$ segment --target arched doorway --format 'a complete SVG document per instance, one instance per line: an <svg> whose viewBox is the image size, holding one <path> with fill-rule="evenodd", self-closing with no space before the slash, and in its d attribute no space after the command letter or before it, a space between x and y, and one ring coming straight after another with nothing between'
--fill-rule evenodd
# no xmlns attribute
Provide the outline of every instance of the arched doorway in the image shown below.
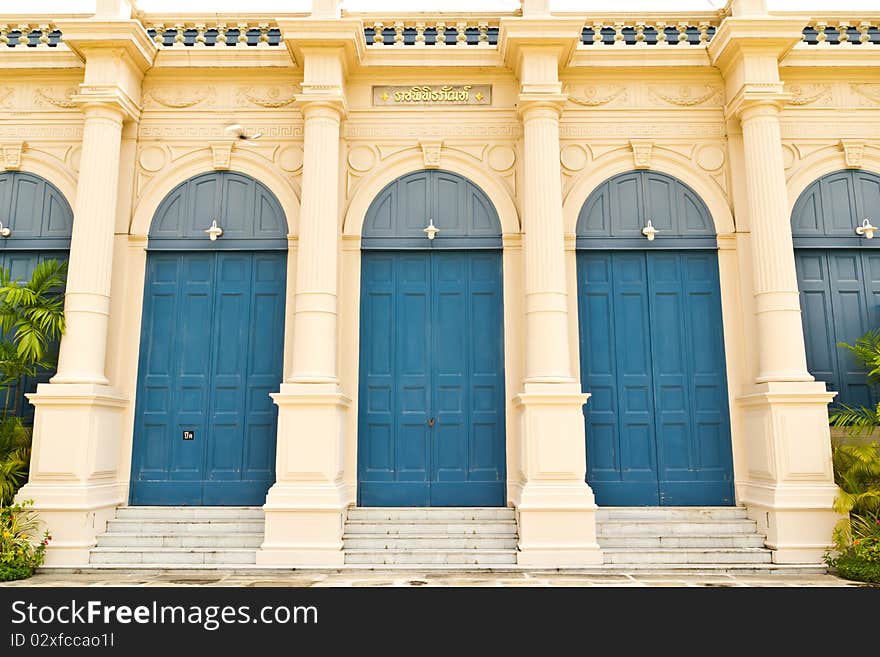
<svg viewBox="0 0 880 657"><path fill-rule="evenodd" d="M424 170L405 175L383 188L367 211L362 235L358 452L358 503L363 506L503 506L505 502L505 422L501 227L494 207L481 189L463 177L445 170ZM431 225L438 229L431 240L425 230Z"/></svg>
<svg viewBox="0 0 880 657"><path fill-rule="evenodd" d="M880 401L879 392L868 387L864 368L857 363L850 352L837 346L838 342L852 343L870 329L880 329L880 241L855 233L866 219L873 226L880 226L880 175L861 170L845 170L823 176L806 189L795 204L792 215L792 230L808 367L811 373L838 394L833 403L871 406Z"/></svg>
<svg viewBox="0 0 880 657"><path fill-rule="evenodd" d="M278 390L282 376L288 226L280 204L267 187L247 175L226 171L201 174L179 185L163 200L156 212L149 232L135 417L131 488L131 504L190 505L261 505L274 479L277 412L269 394ZM214 220L223 233L214 241L205 233Z"/></svg>
<svg viewBox="0 0 880 657"><path fill-rule="evenodd" d="M577 267L582 389L592 395L585 407L587 478L600 505L729 505L734 503L729 416L716 240L712 218L702 200L685 184L667 175L651 171L632 171L614 177L601 184L585 202L577 222ZM643 232L649 221L657 232L651 242Z"/></svg>
<svg viewBox="0 0 880 657"><path fill-rule="evenodd" d="M60 191L48 181L34 174L17 171L0 172L0 222L10 231L8 237L0 237L0 265L9 271L12 278L21 281L29 279L38 264L44 260L68 261L73 219L71 207ZM47 383L55 371L51 369L40 369L35 377L24 377L20 386L13 384L2 396L7 412L17 412L28 423L32 422L34 410L24 395L34 392L38 383ZM50 346L49 360L57 360L58 344Z"/></svg>

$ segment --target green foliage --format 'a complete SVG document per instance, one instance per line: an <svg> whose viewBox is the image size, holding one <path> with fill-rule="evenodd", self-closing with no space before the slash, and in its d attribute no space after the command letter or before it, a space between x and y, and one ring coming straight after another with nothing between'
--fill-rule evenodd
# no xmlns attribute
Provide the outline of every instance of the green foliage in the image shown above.
<svg viewBox="0 0 880 657"><path fill-rule="evenodd" d="M844 428L851 435L859 435L870 434L876 426L880 426L880 403L874 407L852 407L844 404L840 404L832 409L829 415L831 425L837 428ZM859 338L852 345L839 341L838 346L849 351L853 356L867 371L866 377L869 384L873 385L880 384L880 330L871 330Z"/></svg>
<svg viewBox="0 0 880 657"><path fill-rule="evenodd" d="M67 264L47 259L36 266L29 281L23 284L16 280L12 280L10 272L4 268L0 268L0 329L9 339L15 347L15 351L25 367L39 366L48 367L53 365L46 360L50 344L61 336L64 330L63 295L61 291L65 282Z"/></svg>
<svg viewBox="0 0 880 657"><path fill-rule="evenodd" d="M27 501L21 504L0 507L0 581L7 581L29 577L43 563L46 547L51 539L48 530L44 532L42 540L34 544L33 537L39 529L39 522L34 511L26 507L33 502Z"/></svg>
<svg viewBox="0 0 880 657"><path fill-rule="evenodd" d="M10 504L16 492L26 482L31 449L31 430L23 425L19 417L8 417L0 419L0 507Z"/></svg>

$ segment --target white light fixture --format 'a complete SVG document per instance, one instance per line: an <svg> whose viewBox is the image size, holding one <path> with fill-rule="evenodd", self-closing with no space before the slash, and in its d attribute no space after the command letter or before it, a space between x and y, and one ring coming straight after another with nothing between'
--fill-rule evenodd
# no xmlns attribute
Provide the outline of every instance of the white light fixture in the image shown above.
<svg viewBox="0 0 880 657"><path fill-rule="evenodd" d="M425 228L423 230L429 240L433 240L435 238L436 234L440 232L438 228L433 224L433 220L429 218L429 225Z"/></svg>
<svg viewBox="0 0 880 657"><path fill-rule="evenodd" d="M11 236L12 232L10 228L5 226L4 226L2 222L0 222L0 236L7 238Z"/></svg>
<svg viewBox="0 0 880 657"><path fill-rule="evenodd" d="M856 234L863 236L867 239L872 239L875 231L879 229L871 224L869 218L865 218L861 226L857 226L855 229ZM2 230L0 230L0 234L2 234Z"/></svg>
<svg viewBox="0 0 880 657"><path fill-rule="evenodd" d="M249 136L242 125L237 123L235 124L228 125L223 129L234 138L247 143L257 140L262 136L260 132Z"/></svg>
<svg viewBox="0 0 880 657"><path fill-rule="evenodd" d="M659 231L653 227L651 220L649 219L645 227L641 231L643 235L647 237L648 241L653 241L656 235Z"/></svg>
<svg viewBox="0 0 880 657"><path fill-rule="evenodd" d="M211 241L216 241L218 237L223 236L223 229L218 226L216 219L214 219L210 227L204 231L208 234Z"/></svg>

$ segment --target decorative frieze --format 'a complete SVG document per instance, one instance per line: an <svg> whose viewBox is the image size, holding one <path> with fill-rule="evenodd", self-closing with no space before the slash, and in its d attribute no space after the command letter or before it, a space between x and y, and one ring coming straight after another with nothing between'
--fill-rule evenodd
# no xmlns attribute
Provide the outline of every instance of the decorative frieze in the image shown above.
<svg viewBox="0 0 880 657"><path fill-rule="evenodd" d="M627 88L623 86L613 85L600 86L592 85L586 85L577 89L567 84L564 88L564 92L568 94L568 101L575 104L587 107L597 107L609 104L618 99L625 101L628 97Z"/></svg>
<svg viewBox="0 0 880 657"><path fill-rule="evenodd" d="M295 102L296 98L296 89L285 86L273 86L266 88L260 88L248 87L236 90L236 104L240 106L253 105L265 108L274 109L283 108L288 106Z"/></svg>
<svg viewBox="0 0 880 657"><path fill-rule="evenodd" d="M51 106L63 109L75 109L78 105L70 99L77 93L77 88L69 88L62 90L59 94L59 91L50 87L37 87L34 92L34 105L39 106Z"/></svg>
<svg viewBox="0 0 880 657"><path fill-rule="evenodd" d="M721 107L721 87L713 85L699 85L697 86L681 86L673 91L660 87L652 86L648 88L651 96L662 101L667 104L682 107L695 107L710 104Z"/></svg>
<svg viewBox="0 0 880 657"><path fill-rule="evenodd" d="M203 107L209 107L214 105L215 89L209 86L192 88L181 85L180 86L158 87L148 88L144 93L144 108L153 108L159 106L174 109L180 109L198 106Z"/></svg>

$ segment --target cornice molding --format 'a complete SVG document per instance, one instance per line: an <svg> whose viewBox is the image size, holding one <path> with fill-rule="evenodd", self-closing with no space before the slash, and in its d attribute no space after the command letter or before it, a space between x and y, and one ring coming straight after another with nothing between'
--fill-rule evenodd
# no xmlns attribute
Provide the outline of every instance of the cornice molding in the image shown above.
<svg viewBox="0 0 880 657"><path fill-rule="evenodd" d="M559 67L566 67L570 61L579 44L584 23L584 18L564 18L547 16L539 18L528 18L510 17L501 19L498 38L498 49L505 64L519 76L521 65L521 54L523 46L532 46L543 47L554 52L559 62Z"/></svg>
<svg viewBox="0 0 880 657"><path fill-rule="evenodd" d="M796 45L802 41L803 37L802 31L809 19L805 17L765 18L747 17L749 18L725 18L708 46L708 54L713 65L726 72L741 59L744 54L765 54L779 61Z"/></svg>
<svg viewBox="0 0 880 657"><path fill-rule="evenodd" d="M138 121L141 113L141 108L125 91L121 86L114 84L99 85L81 84L78 89L78 93L71 97L70 101L83 109L90 105L102 105L113 109L122 113L124 120Z"/></svg>
<svg viewBox="0 0 880 657"><path fill-rule="evenodd" d="M92 19L90 20L62 20L56 22L57 29L62 30L64 43L84 61L88 59L90 53L98 49L123 49L137 68L142 73L152 66L158 51L158 46L149 36L140 21L134 20L102 21Z"/></svg>
<svg viewBox="0 0 880 657"><path fill-rule="evenodd" d="M303 46L314 47L342 47L345 55L344 60L347 71L351 71L362 64L367 48L363 22L358 19L343 18L335 19L309 18L278 18L277 23L287 48L291 55L294 65L302 66L304 59Z"/></svg>

